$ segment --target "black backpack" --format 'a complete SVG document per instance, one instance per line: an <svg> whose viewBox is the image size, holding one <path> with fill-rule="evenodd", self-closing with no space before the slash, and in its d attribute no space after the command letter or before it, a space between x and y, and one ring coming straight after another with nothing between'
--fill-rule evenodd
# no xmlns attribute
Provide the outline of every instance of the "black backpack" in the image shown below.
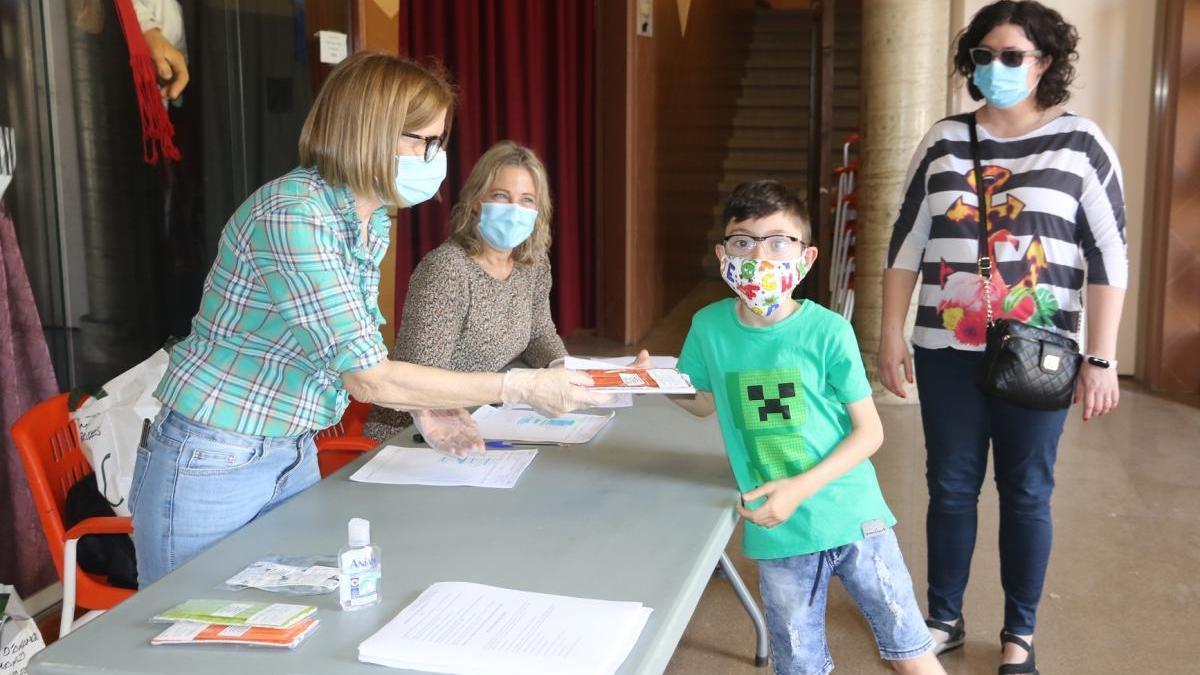
<svg viewBox="0 0 1200 675"><path fill-rule="evenodd" d="M84 535L77 544L77 561L80 568L92 574L107 577L109 585L130 589L137 589L137 573L135 551L131 537L124 534ZM112 517L116 514L98 488L95 473L90 473L71 487L66 496L65 509L65 525L67 529L90 517Z"/></svg>

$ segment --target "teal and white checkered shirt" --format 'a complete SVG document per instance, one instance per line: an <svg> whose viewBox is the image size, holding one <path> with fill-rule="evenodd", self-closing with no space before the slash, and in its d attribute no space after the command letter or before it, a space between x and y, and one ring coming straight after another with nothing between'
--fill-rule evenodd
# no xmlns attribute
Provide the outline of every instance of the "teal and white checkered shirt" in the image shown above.
<svg viewBox="0 0 1200 675"><path fill-rule="evenodd" d="M171 349L169 368L154 394L164 405L197 422L239 433L274 437L298 435L337 423L349 401L339 374L373 367L388 356L378 327L385 321L378 308L379 266L389 244L389 218L382 207L372 215L364 243L352 193L344 187L330 187L314 169L301 167L261 187L239 207L222 232L215 261L204 285L200 308L193 320L191 334Z"/></svg>

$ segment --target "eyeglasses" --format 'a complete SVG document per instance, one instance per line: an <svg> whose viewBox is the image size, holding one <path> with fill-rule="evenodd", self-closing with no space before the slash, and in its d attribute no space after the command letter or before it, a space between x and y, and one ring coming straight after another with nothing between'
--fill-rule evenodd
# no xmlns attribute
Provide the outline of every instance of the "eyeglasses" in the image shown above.
<svg viewBox="0 0 1200 675"><path fill-rule="evenodd" d="M739 257L746 256L753 253L758 247L760 243L766 243L766 254L772 258L783 259L796 256L809 246L797 237L786 235L772 235L761 237L743 234L724 236L723 241L727 253Z"/></svg>
<svg viewBox="0 0 1200 675"><path fill-rule="evenodd" d="M1008 50L994 51L986 47L976 47L969 50L973 63L978 66L987 66L997 57L1004 66L1015 68L1021 66L1027 56L1041 57L1043 53L1039 50Z"/></svg>
<svg viewBox="0 0 1200 675"><path fill-rule="evenodd" d="M402 132L402 136L425 142L423 157L426 163L432 162L441 148L444 142L441 136L422 136L415 134L406 132Z"/></svg>

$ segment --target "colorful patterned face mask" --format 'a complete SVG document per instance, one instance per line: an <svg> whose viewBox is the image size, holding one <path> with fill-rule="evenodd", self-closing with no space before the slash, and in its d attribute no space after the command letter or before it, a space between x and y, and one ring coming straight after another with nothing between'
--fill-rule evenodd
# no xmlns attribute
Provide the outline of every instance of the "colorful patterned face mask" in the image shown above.
<svg viewBox="0 0 1200 675"><path fill-rule="evenodd" d="M753 313L769 318L778 310L783 300L789 297L794 288L802 281L808 271L803 258L785 261L780 261L726 256L721 259L721 277L742 300Z"/></svg>

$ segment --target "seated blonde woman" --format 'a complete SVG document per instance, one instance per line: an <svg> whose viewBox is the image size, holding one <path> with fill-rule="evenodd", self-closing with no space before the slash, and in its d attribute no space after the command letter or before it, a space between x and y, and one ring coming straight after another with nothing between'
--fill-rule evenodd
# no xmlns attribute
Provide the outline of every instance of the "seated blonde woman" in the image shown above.
<svg viewBox="0 0 1200 675"><path fill-rule="evenodd" d="M488 150L474 166L451 213L450 239L424 257L413 273L392 358L428 366L463 372L497 372L518 359L531 367L544 367L567 353L550 314L551 269L548 256L552 207L545 168L531 149L504 140ZM464 409L414 412L415 422L428 441L437 436L478 434ZM363 433L381 441L414 422L410 414L375 406Z"/></svg>

